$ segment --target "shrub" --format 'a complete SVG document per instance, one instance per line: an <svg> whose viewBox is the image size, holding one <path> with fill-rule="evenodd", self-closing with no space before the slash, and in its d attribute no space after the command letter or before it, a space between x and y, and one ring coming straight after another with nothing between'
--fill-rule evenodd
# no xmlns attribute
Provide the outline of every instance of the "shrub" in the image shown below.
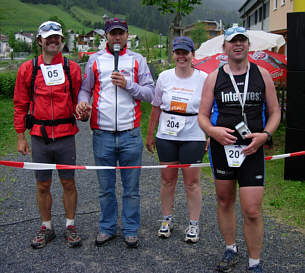
<svg viewBox="0 0 305 273"><path fill-rule="evenodd" d="M4 97L13 98L14 93L14 89L17 73L18 72L7 72L3 73L0 73L0 95L3 95Z"/></svg>

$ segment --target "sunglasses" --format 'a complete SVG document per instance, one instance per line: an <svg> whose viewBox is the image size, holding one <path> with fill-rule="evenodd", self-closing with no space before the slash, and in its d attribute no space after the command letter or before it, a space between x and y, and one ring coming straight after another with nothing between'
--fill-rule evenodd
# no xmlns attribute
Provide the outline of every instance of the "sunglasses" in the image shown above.
<svg viewBox="0 0 305 273"><path fill-rule="evenodd" d="M60 24L52 23L48 23L48 24L41 26L40 29L41 30L46 32L52 30L56 31L60 31L62 29Z"/></svg>
<svg viewBox="0 0 305 273"><path fill-rule="evenodd" d="M118 18L113 18L115 19L109 19L106 21L106 25L116 23L122 24L127 26L127 24L126 20L122 20Z"/></svg>
<svg viewBox="0 0 305 273"><path fill-rule="evenodd" d="M232 27L230 28L226 30L225 29L224 35L227 36L232 35L232 34L237 32L240 33L245 33L247 30L243 27Z"/></svg>

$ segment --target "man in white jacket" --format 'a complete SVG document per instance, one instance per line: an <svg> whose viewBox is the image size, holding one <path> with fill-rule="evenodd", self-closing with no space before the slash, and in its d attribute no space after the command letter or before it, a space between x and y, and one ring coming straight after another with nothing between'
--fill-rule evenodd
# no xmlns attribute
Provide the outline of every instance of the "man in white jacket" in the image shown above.
<svg viewBox="0 0 305 273"><path fill-rule="evenodd" d="M90 124L93 131L93 147L96 166L116 166L118 161L120 166L141 166L143 145L140 128L141 108L140 101L152 101L154 93L154 87L153 80L146 62L141 55L127 49L128 27L126 21L116 18L107 20L105 27L108 42L105 49L91 55L86 66L84 78L78 98L77 113L84 119L88 119L91 110L91 117ZM137 247L139 243L138 236L138 231L140 224L140 206L139 185L140 169L121 169L121 176L123 188L122 233L127 247ZM115 170L98 170L97 174L100 187L99 198L101 209L99 223L100 231L96 239L96 245L101 246L106 242L114 238L117 232L117 225L118 209L115 191L116 177ZM118 68L114 69L115 58L118 62ZM93 95L93 101L92 106L88 105Z"/></svg>

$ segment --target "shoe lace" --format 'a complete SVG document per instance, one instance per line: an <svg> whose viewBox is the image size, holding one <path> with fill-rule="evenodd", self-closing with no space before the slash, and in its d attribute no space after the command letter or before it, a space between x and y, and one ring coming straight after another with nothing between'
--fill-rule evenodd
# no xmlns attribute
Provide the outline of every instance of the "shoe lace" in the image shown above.
<svg viewBox="0 0 305 273"><path fill-rule="evenodd" d="M229 260L233 259L234 255L236 254L233 250L229 249L227 249L224 254L223 260L226 261L231 261Z"/></svg>
<svg viewBox="0 0 305 273"><path fill-rule="evenodd" d="M67 227L67 230L69 230L69 233L72 238L76 238L77 236L76 229L75 231L75 226L70 225L70 226Z"/></svg>
<svg viewBox="0 0 305 273"><path fill-rule="evenodd" d="M187 233L192 234L197 234L198 227L194 225L189 225L187 232Z"/></svg>

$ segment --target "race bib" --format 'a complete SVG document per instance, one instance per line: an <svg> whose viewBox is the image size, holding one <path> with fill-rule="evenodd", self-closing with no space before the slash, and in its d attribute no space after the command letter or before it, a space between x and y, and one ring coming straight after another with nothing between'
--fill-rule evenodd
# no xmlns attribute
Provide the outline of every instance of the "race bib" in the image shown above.
<svg viewBox="0 0 305 273"><path fill-rule="evenodd" d="M46 65L42 64L40 65L44 79L45 82L47 86L52 86L61 84L65 82L65 77L62 64L50 65Z"/></svg>
<svg viewBox="0 0 305 273"><path fill-rule="evenodd" d="M230 167L240 167L242 164L245 158L245 156L242 152L242 150L247 146L245 145L225 145L224 147L227 160L229 168Z"/></svg>
<svg viewBox="0 0 305 273"><path fill-rule="evenodd" d="M175 136L177 136L180 131L184 128L185 124L185 117L183 116L174 115L165 113L163 112L162 114L160 132L161 130L161 133L170 135Z"/></svg>

